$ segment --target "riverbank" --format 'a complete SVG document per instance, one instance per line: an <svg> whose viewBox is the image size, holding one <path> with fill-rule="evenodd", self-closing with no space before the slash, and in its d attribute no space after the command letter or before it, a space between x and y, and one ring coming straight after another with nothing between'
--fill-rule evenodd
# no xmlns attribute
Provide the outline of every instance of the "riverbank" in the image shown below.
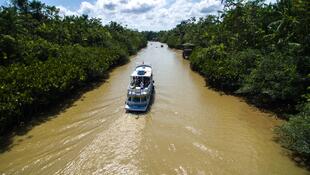
<svg viewBox="0 0 310 175"><path fill-rule="evenodd" d="M205 78L209 86L219 90L247 98L249 102L263 109L267 109L275 112L282 118L286 119L287 123L283 124L277 131L279 135L279 140L283 146L291 150L296 154L301 156L306 160L310 160L310 86L310 47L308 39L309 31L304 29L309 29L310 18L309 17L309 2L303 0L296 3L280 1L267 4L263 1L249 1L242 3L223 2L224 9L216 15L209 15L198 19L193 18L183 21L174 28L168 31L152 32L146 34L151 39L153 38L166 43L173 48L182 48L183 45L195 45L195 48L190 57L190 62L192 69L201 73Z"/></svg>
<svg viewBox="0 0 310 175"><path fill-rule="evenodd" d="M89 86L90 83L102 80L112 68L120 64L128 61L129 55L135 54L142 48L146 46L147 41L143 34L126 28L114 22L112 22L104 26L99 19L94 19L87 16L68 16L60 17L58 10L54 7L43 4L39 9L33 10L30 2L25 1L22 7L17 3L12 2L11 6L0 9L0 20L4 21L0 31L0 100L0 135L10 134L12 128L21 128L43 111L62 102L65 98L73 96L80 89ZM18 25L19 30L12 30L13 25ZM30 11L25 12L24 9L30 9ZM16 19L16 21L9 20L12 18ZM51 13L44 13L47 11ZM8 14L12 16L7 17Z"/></svg>
<svg viewBox="0 0 310 175"><path fill-rule="evenodd" d="M33 128L45 122L48 122L56 116L63 112L68 108L72 107L75 101L82 98L83 94L89 91L91 91L101 86L109 77L109 73L114 69L118 67L128 63L131 57L135 57L132 55L127 59L123 59L119 61L119 62L115 64L110 66L102 75L88 80L79 85L77 85L72 89L70 89L70 93L63 94L56 99L54 99L47 105L42 106L34 112L25 114L26 119L22 120L11 127L9 125L6 129L6 132L1 133L0 140L0 154L11 149L14 145L12 145L12 139L16 136L20 136L24 135Z"/></svg>
<svg viewBox="0 0 310 175"><path fill-rule="evenodd" d="M309 152L310 146L308 138L310 130L309 126L310 120L310 106L309 102L303 102L298 106L290 101L272 101L267 98L262 99L262 96L244 92L244 89L240 89L240 80L232 78L227 79L233 71L227 67L234 66L233 70L244 69L246 65L242 65L238 64L230 65L224 61L219 65L215 63L218 60L227 58L221 54L214 48L206 48L203 52L201 48L194 50L193 56L191 55L189 60L191 69L199 73L203 77L205 78L206 86L214 90L222 93L236 96L242 98L249 104L253 105L263 111L268 113L272 113L279 118L286 121L280 126L275 127L274 131L276 134L275 141L276 141L283 146L293 151L288 154L289 157L302 167L310 170L310 161ZM239 59L252 59L256 56L246 53L240 53L238 60ZM303 98L307 98L306 94ZM234 59L237 56L233 56Z"/></svg>
<svg viewBox="0 0 310 175"><path fill-rule="evenodd" d="M127 55L110 54L104 49L98 50L99 54L93 54L90 58L89 54L70 55L65 58L76 58L73 60L67 60L61 57L56 60L50 60L29 65L13 65L1 69L2 81L2 97L4 100L1 112L2 116L1 125L1 134L6 134L12 127L19 127L47 108L56 104L80 89L87 86L91 83L102 79L109 71L111 69L121 63L128 61ZM94 49L90 49L85 52L95 51ZM74 48L78 52L82 52L78 49Z"/></svg>

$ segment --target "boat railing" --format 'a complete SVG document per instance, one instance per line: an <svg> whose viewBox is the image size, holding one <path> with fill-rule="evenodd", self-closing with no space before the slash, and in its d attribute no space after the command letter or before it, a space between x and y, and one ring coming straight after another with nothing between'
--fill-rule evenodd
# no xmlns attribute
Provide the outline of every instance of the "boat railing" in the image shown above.
<svg viewBox="0 0 310 175"><path fill-rule="evenodd" d="M149 88L142 88L144 89L137 88L139 89L133 88L128 88L128 94L131 95L145 95L149 93Z"/></svg>

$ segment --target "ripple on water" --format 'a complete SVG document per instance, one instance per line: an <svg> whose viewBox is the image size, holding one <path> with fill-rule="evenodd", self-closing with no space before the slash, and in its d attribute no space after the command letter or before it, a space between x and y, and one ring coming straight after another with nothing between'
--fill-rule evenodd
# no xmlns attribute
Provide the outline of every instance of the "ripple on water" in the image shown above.
<svg viewBox="0 0 310 175"><path fill-rule="evenodd" d="M129 114L124 114L123 116L116 120L109 127L109 128L98 134L98 135L93 141L83 148L78 156L73 160L67 164L65 168L56 173L63 174L139 174L140 170L139 171L138 160L134 159L134 157L138 152L138 148L142 138L141 132L145 125L145 121L144 118L137 120ZM94 159L95 156L98 159Z"/></svg>
<svg viewBox="0 0 310 175"><path fill-rule="evenodd" d="M176 148L174 144L169 144L169 146L168 150L174 152L176 151Z"/></svg>
<svg viewBox="0 0 310 175"><path fill-rule="evenodd" d="M175 170L177 174L178 175L187 175L187 171L181 166L178 166L180 167L175 169Z"/></svg>
<svg viewBox="0 0 310 175"><path fill-rule="evenodd" d="M185 128L191 132L192 134L197 135L201 135L201 131L196 129L197 128L195 128L191 126L186 126Z"/></svg>
<svg viewBox="0 0 310 175"><path fill-rule="evenodd" d="M207 153L212 157L220 160L224 160L222 156L221 156L217 150L213 150L207 147L203 144L196 142L194 142L193 145L202 151Z"/></svg>

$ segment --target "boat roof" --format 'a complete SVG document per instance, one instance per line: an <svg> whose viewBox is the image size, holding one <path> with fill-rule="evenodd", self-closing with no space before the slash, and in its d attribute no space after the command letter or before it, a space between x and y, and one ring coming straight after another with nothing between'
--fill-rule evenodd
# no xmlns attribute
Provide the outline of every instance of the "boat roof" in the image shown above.
<svg viewBox="0 0 310 175"><path fill-rule="evenodd" d="M181 45L185 46L196 46L194 44L190 43L185 43Z"/></svg>
<svg viewBox="0 0 310 175"><path fill-rule="evenodd" d="M140 64L142 65L138 65L135 70L131 75L133 77L151 77L152 73L152 69L151 65L147 64Z"/></svg>

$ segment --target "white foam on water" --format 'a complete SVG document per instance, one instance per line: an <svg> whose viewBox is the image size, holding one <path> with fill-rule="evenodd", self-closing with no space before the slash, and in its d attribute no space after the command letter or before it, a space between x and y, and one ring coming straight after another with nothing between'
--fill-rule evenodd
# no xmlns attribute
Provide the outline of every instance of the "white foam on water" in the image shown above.
<svg viewBox="0 0 310 175"><path fill-rule="evenodd" d="M176 151L176 148L174 144L169 144L169 146L168 150L174 152Z"/></svg>
<svg viewBox="0 0 310 175"><path fill-rule="evenodd" d="M201 135L201 131L196 129L197 128L195 128L191 126L186 126L185 128L195 135Z"/></svg>
<svg viewBox="0 0 310 175"><path fill-rule="evenodd" d="M211 157L221 160L223 160L223 158L219 153L217 150L213 150L207 147L203 144L196 142L194 142L193 145L202 151L208 153L210 156L211 154Z"/></svg>
<svg viewBox="0 0 310 175"><path fill-rule="evenodd" d="M175 170L177 174L178 175L187 175L187 171L181 166L178 166L180 167L175 169Z"/></svg>
<svg viewBox="0 0 310 175"><path fill-rule="evenodd" d="M134 156L138 153L138 149L142 138L141 132L145 125L145 121L144 118L136 119L130 114L124 114L124 115L112 123L109 128L98 134L96 138L90 143L81 150L79 155L74 159L67 164L65 168L55 173L58 174L95 174L124 174L129 175L140 174L141 172L138 165L139 161L134 159Z"/></svg>

